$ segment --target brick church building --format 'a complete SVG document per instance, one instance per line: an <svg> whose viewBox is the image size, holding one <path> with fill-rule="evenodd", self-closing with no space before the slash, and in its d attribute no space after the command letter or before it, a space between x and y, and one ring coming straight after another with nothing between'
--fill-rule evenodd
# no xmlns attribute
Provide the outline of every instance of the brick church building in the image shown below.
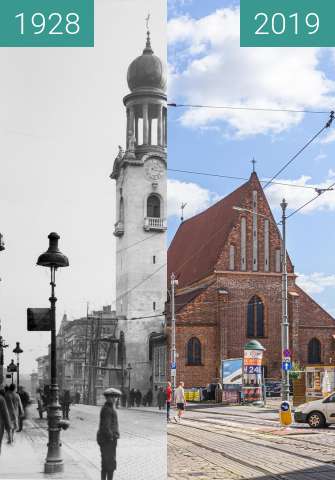
<svg viewBox="0 0 335 480"><path fill-rule="evenodd" d="M265 348L265 375L269 378L280 378L281 366L281 321L282 309L281 236L256 173L252 172L248 181L230 194L203 212L181 223L168 250L168 280L173 272L179 280L175 298L176 308L176 319L177 381L183 380L186 387L206 385L220 378L221 360L231 358L242 358L243 346L251 339L256 338ZM335 364L335 323L333 318L297 285L292 261L288 257L288 303L290 330L290 346L294 360L302 366L310 364ZM234 205L251 212L233 210ZM170 323L168 314L168 333L170 333Z"/></svg>

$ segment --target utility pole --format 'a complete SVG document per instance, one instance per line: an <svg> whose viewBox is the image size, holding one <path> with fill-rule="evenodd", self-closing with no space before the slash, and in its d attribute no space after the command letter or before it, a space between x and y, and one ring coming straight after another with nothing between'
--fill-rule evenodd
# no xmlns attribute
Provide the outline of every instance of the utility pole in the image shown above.
<svg viewBox="0 0 335 480"><path fill-rule="evenodd" d="M171 324L172 328L171 343L171 379L173 392L176 386L176 377L177 373L176 362L176 327L175 304L175 287L178 286L178 281L173 272L171 275Z"/></svg>
<svg viewBox="0 0 335 480"><path fill-rule="evenodd" d="M282 330L282 356L287 356L292 357L289 353L289 333L288 310L288 284L287 263L286 240L286 209L288 205L285 199L283 199L280 205L282 209ZM289 370L284 368L284 362L282 365L282 401L289 401L290 395Z"/></svg>

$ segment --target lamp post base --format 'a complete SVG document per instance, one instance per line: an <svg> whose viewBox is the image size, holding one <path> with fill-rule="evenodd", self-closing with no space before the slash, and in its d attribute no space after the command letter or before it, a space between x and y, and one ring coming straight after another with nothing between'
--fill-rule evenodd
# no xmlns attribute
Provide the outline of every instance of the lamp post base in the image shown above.
<svg viewBox="0 0 335 480"><path fill-rule="evenodd" d="M63 461L59 462L51 462L47 460L46 461L44 467L44 473L49 474L63 472L64 470L64 463Z"/></svg>

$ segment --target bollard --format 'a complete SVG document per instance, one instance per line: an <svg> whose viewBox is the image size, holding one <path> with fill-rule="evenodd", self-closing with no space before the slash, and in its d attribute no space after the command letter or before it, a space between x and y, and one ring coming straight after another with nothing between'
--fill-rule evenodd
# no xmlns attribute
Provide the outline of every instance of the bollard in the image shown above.
<svg viewBox="0 0 335 480"><path fill-rule="evenodd" d="M282 401L281 403L279 412L280 422L282 426L288 426L292 424L292 412L290 404L288 401Z"/></svg>

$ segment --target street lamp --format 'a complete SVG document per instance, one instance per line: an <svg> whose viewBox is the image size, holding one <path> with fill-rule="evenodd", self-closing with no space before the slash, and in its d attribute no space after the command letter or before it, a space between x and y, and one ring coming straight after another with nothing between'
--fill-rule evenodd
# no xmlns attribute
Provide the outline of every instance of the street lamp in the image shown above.
<svg viewBox="0 0 335 480"><path fill-rule="evenodd" d="M282 312L281 335L282 356L291 359L291 353L289 347L289 333L288 310L288 282L287 263L286 240L286 209L288 205L285 199L283 199L280 205L282 210L282 243L281 259L282 273ZM283 362L281 370L282 374L282 401L289 401L290 394L289 373L287 362ZM249 209L236 206L231 207L237 211L244 212L248 212L265 218L273 222L273 219L265 215L253 211Z"/></svg>
<svg viewBox="0 0 335 480"><path fill-rule="evenodd" d="M128 375L129 387L129 391L130 393L131 377L131 373L132 367L130 363L129 362L127 367Z"/></svg>
<svg viewBox="0 0 335 480"><path fill-rule="evenodd" d="M13 348L13 353L15 353L17 358L17 393L19 390L19 355L24 352L23 351L20 346L20 342L16 342L16 346L14 350Z"/></svg>
<svg viewBox="0 0 335 480"><path fill-rule="evenodd" d="M47 251L38 257L37 265L50 268L51 276L51 296L49 299L51 307L51 350L50 354L51 366L51 375L50 398L47 414L48 420L48 436L49 438L47 455L45 463L45 473L53 473L62 472L64 466L61 454L60 431L61 428L67 428L69 425L61 421L62 414L59 402L59 389L57 383L56 333L56 303L57 299L55 296L55 274L57 269L69 266L68 258L58 250L58 245L59 235L53 232L49 234L49 247Z"/></svg>

